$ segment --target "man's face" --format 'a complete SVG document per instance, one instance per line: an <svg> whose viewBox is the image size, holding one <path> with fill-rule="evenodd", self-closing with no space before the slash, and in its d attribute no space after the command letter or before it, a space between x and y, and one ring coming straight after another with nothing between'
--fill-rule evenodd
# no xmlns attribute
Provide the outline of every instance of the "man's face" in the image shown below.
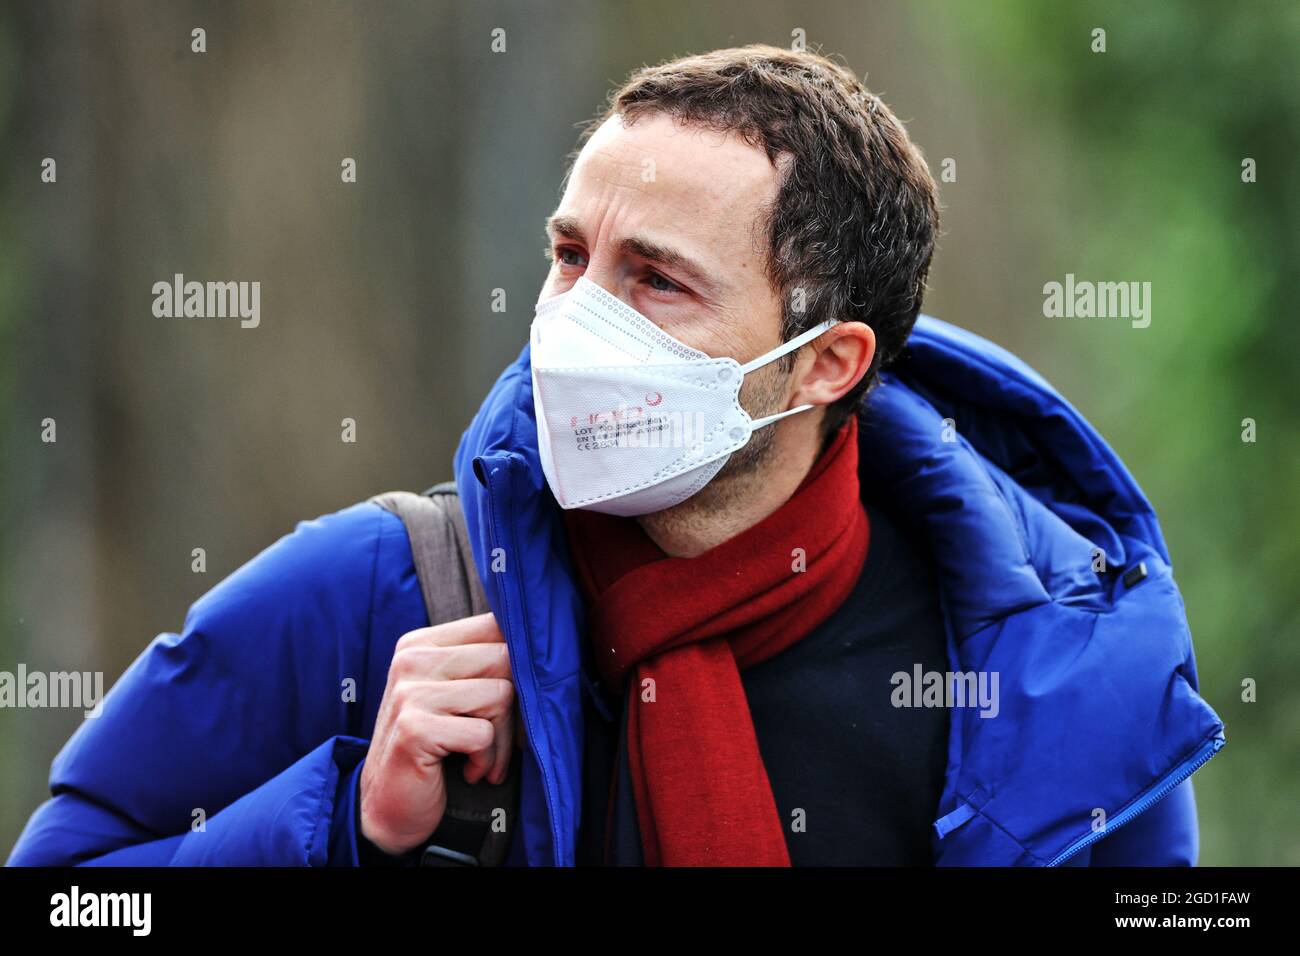
<svg viewBox="0 0 1300 956"><path fill-rule="evenodd" d="M668 115L647 115L628 128L616 116L607 121L589 138L576 162L562 200L547 224L552 265L538 301L567 291L581 275L625 301L673 337L713 357L731 357L743 364L780 344L781 305L764 272L765 244L761 218L778 193L778 172L763 152L735 136L676 124ZM754 417L785 409L786 380L774 363L745 377L741 403ZM760 429L735 464L757 464L771 429Z"/></svg>

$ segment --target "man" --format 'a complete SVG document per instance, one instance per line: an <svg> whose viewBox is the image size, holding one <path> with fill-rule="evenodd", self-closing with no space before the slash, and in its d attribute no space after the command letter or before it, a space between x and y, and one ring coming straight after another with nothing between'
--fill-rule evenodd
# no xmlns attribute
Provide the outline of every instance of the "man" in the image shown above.
<svg viewBox="0 0 1300 956"><path fill-rule="evenodd" d="M756 46L691 57L636 72L585 136L548 229L552 262L527 348L491 389L454 458L459 499L490 613L430 627L403 522L371 502L304 524L197 601L181 634L159 636L61 752L51 770L52 799L33 814L10 863L337 865L414 863L443 820L451 755L466 754L465 781L501 783L519 747L520 798L508 863L536 865L914 865L1194 864L1198 841L1190 775L1223 745L1223 724L1199 696L1191 642L1158 524L1142 493L1103 441L1049 385L1004 350L918 313L937 228L936 186L898 120L846 70L815 55Z"/></svg>

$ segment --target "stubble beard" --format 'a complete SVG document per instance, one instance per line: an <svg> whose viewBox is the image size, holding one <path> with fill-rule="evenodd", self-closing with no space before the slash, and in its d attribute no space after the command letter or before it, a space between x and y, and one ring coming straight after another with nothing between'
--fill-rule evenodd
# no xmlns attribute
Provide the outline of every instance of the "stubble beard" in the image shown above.
<svg viewBox="0 0 1300 956"><path fill-rule="evenodd" d="M763 483L773 463L776 432L771 424L752 431L749 442L732 454L716 475L698 492L675 506L642 516L638 519L652 536L658 538L668 531L675 536L707 521L712 524L718 516L731 510L740 502L752 497L753 490ZM784 411L788 373L783 360L745 376L739 402L753 420Z"/></svg>

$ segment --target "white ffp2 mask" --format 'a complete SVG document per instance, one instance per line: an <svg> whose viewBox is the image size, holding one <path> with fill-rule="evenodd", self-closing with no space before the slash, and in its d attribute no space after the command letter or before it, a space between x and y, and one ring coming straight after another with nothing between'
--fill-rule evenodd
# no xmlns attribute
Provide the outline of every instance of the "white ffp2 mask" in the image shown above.
<svg viewBox="0 0 1300 956"><path fill-rule="evenodd" d="M627 517L646 514L676 505L702 488L721 469L731 454L748 443L753 430L814 406L805 404L755 421L740 405L739 394L744 375L806 344L838 322L830 319L744 365L729 357L713 358L678 341L630 306L583 276L566 292L539 303L531 330L531 366L541 465L550 488L563 509L579 508Z"/></svg>

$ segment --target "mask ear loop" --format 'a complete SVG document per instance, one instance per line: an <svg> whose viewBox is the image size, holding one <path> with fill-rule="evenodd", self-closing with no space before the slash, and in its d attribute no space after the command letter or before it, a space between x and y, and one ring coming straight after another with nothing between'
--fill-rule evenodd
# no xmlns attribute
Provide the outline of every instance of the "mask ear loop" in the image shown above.
<svg viewBox="0 0 1300 956"><path fill-rule="evenodd" d="M828 319L776 348L744 365L740 369L742 376L775 360L801 347L819 336L839 322L839 319Z"/></svg>
<svg viewBox="0 0 1300 956"><path fill-rule="evenodd" d="M756 430L781 419L800 412L808 410L814 407L812 404L805 404L782 412L752 421L751 426L751 430Z"/></svg>
<svg viewBox="0 0 1300 956"><path fill-rule="evenodd" d="M828 319L771 351L742 366L741 371L742 377L755 369L762 367L801 347L816 338L839 322L839 319ZM755 430L794 414L814 408L813 404L805 404L788 410L752 421L751 429Z"/></svg>

